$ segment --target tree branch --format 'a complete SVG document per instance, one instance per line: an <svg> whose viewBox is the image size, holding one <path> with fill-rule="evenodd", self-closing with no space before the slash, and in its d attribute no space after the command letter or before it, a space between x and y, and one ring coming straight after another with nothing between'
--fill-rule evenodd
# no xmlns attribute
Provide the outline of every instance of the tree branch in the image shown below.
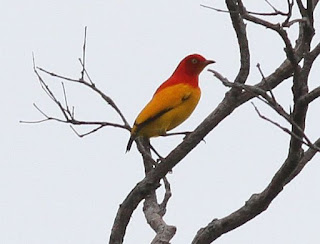
<svg viewBox="0 0 320 244"><path fill-rule="evenodd" d="M291 178L289 177L295 177L291 174L295 171L295 167L292 167L292 162L296 160L298 155L292 154L288 156L285 162L275 175L270 183L261 193L257 194L253 194L246 202L244 206L227 216L223 218L219 219L215 219L210 222L206 227L200 229L191 244L208 244L212 242L218 238L222 235L242 225L261 213L266 210L274 198L283 190L284 186L289 182L286 180ZM313 157L308 157L309 161ZM298 151L299 157L300 155Z"/></svg>
<svg viewBox="0 0 320 244"><path fill-rule="evenodd" d="M319 140L312 144L304 134L305 121L308 102L298 102L302 101L312 101L319 93L317 89L308 93L307 79L314 59L319 55L318 46L310 53L308 47L312 38L312 21L308 28L300 28L300 33L294 49L287 33L280 24L274 24L252 16L244 7L241 0L226 0L228 10L237 38L240 51L240 68L234 82L230 85L228 80L220 75L220 80L231 87L215 110L165 158L158 165L152 158L148 144L141 138L137 138L137 145L143 159L146 175L131 191L119 207L112 229L109 243L116 244L122 243L125 235L126 229L133 212L141 201L145 198L144 207L145 216L149 224L157 233L153 243L168 243L175 233L176 228L165 223L163 219L171 192L169 183L165 177L187 154L203 140L205 136L238 107L245 102L258 95L263 97L266 103L273 106L275 110L292 124L290 133L291 137L289 154L284 163L265 190L259 194L254 194L243 207L223 219L215 219L206 227L200 230L192 243L208 243L225 233L243 224L265 210L276 196L282 191L283 187L295 177L315 154L320 144ZM64 119L54 118L47 115L35 105L35 106L46 119L35 123L51 120L74 124L86 124L95 123L96 128L84 134L80 134L73 129L78 136L85 136L95 132L106 126L116 126L130 131L130 127L122 113L113 100L96 87L90 78L85 68L86 30L83 47L83 56L80 60L82 67L80 79L74 79L62 76L34 66L34 70L40 82L42 88L50 98L54 101L61 111ZM39 74L38 70L51 76L70 82L75 82L85 85L98 94L113 108L123 121L123 125L97 121L91 122L81 121L74 119L74 111L70 110L64 85L62 85L64 100L64 105L58 100ZM254 86L244 85L249 75L250 63L250 55L245 25L242 19L246 19L256 24L262 25L277 32L285 43L287 58L268 78L263 76L262 81ZM265 91L272 90L283 81L293 75L294 107L292 117L286 113L282 107L278 105L272 93L270 97ZM163 178L166 192L162 203L158 203L155 190L160 186L161 179ZM288 13L285 21L289 26L292 8L288 0ZM305 138L311 147L303 154L302 148ZM299 10L310 11L310 0L306 9L302 6ZM305 57L303 68L297 64ZM312 18L312 13L307 15L310 22ZM89 81L84 80L86 75ZM277 10L271 5L275 12ZM217 71L215 75L219 77Z"/></svg>
<svg viewBox="0 0 320 244"><path fill-rule="evenodd" d="M161 209L161 207L157 202L157 200L155 192L154 192L150 194L145 198L143 210L148 223L157 234L151 243L154 244L169 244L169 242L175 234L176 232L176 227L174 226L167 225L163 219L163 209Z"/></svg>
<svg viewBox="0 0 320 244"><path fill-rule="evenodd" d="M166 211L166 205L171 196L170 184L164 175L157 180L154 181L154 177L150 180L148 179L150 176L159 165L152 159L149 144L149 140L145 138L137 138L137 143L138 149L142 156L146 174L146 176L129 194L120 206L111 232L109 243L122 243L124 238L126 227L134 210L135 210L141 200L145 199L143 210L148 223L157 234L151 244L162 244L169 243L176 231L176 226L167 225L163 219ZM159 187L161 178L163 179L165 187L165 195L162 203L158 204L155 190Z"/></svg>
<svg viewBox="0 0 320 244"><path fill-rule="evenodd" d="M235 94L231 92L227 92L225 97L211 114L170 153L166 158L162 159L160 164L153 170L142 180L132 190L121 205L116 216L112 230L109 243L112 244L117 244L122 243L126 228L129 222L131 215L138 205L148 194L156 189L159 185L160 180L170 171L195 147L200 143L207 134L211 131L225 118L232 113L235 109L255 96L249 92L244 92L239 94ZM291 62L287 58L275 71L255 86L264 89L272 89L276 87L284 80L292 76L293 70L294 70ZM303 52L302 35L299 35L299 38L294 49L297 61L301 60L303 56ZM242 80L246 79L245 75ZM118 225L122 222L121 226ZM124 215L124 210L126 211Z"/></svg>
<svg viewBox="0 0 320 244"><path fill-rule="evenodd" d="M247 20L256 24L261 25L278 33L280 37L281 37L285 44L285 51L289 60L290 60L294 67L298 64L295 53L290 40L287 33L280 24L274 24L272 23L257 17L250 15L245 8L241 1L242 0L238 0L241 13L242 17Z"/></svg>
<svg viewBox="0 0 320 244"><path fill-rule="evenodd" d="M320 148L320 137L313 145L313 147L310 147L303 155L303 156L298 164L295 169L286 180L285 184L287 184L297 176L302 170L306 165L307 163L311 161L314 156L315 156L317 152L320 152L314 148Z"/></svg>
<svg viewBox="0 0 320 244"><path fill-rule="evenodd" d="M53 77L55 77L66 81L78 83L82 84L88 87L92 90L100 95L104 101L106 101L118 114L121 118L127 128L131 128L130 127L127 121L122 113L115 103L110 97L105 94L98 88L96 86L92 81L88 82L84 80L78 79L69 78L69 77L62 76L53 72L48 71L40 67L37 67L39 70ZM86 69L84 69L85 71L83 72L87 73Z"/></svg>
<svg viewBox="0 0 320 244"><path fill-rule="evenodd" d="M299 99L299 102L306 104L309 104L316 99L320 97L320 86L311 91L307 94L303 96Z"/></svg>
<svg viewBox="0 0 320 244"><path fill-rule="evenodd" d="M226 0L226 4L230 14L230 17L232 21L233 27L236 33L237 38L240 51L240 68L237 76L236 77L234 82L239 83L245 83L249 74L250 66L250 55L249 48L246 31L246 27L243 21L243 19L239 12L238 5L236 0Z"/></svg>
<svg viewBox="0 0 320 244"><path fill-rule="evenodd" d="M82 52L83 56L82 55L82 60L80 60L82 67L81 75L80 80L84 80L84 76L86 72L85 66L86 56L86 48L87 32L87 26L85 26L84 39L83 44L83 48Z"/></svg>
<svg viewBox="0 0 320 244"><path fill-rule="evenodd" d="M282 126L278 123L263 115L261 113L256 106L255 106L253 102L252 104L259 117L269 122L282 130L286 133L294 137L298 140L303 144L316 151L320 152L320 148L315 146L315 145L311 143L311 142L308 138L303 131L303 138L307 139L306 140L306 142L301 138L297 135L295 134L287 128L286 128ZM292 122L293 124L295 123L293 122Z"/></svg>
<svg viewBox="0 0 320 244"><path fill-rule="evenodd" d="M79 137L83 137L91 134L107 126L125 129L130 131L131 129L123 114L111 98L106 95L99 89L96 86L91 80L85 67L86 43L87 36L86 35L87 31L87 27L85 27L85 33L84 38L82 60L80 58L80 62L82 67L81 75L80 79L75 79L67 77L51 72L37 66L36 68L34 54L33 57L33 69L40 83L41 87L48 96L57 106L63 115L63 119L47 115L34 103L34 107L46 118L41 120L35 121L19 121L25 123L40 123L48 121L55 121L63 123L67 123L73 125L93 125L97 127L85 133L78 133L72 125L71 128ZM55 95L38 71L42 72L53 77L61 79L64 81L72 82L82 84L88 87L92 90L97 93L113 108L123 121L124 125L109 122L101 121L85 121L76 119L74 113L74 106L71 111L68 102L66 89L63 82L61 83L63 92L64 106L62 103ZM85 74L88 78L89 82L84 79Z"/></svg>

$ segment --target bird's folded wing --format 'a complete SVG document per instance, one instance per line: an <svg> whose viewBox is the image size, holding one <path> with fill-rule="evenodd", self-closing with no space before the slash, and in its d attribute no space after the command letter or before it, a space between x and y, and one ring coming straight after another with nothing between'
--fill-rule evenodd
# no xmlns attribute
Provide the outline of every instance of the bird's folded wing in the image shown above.
<svg viewBox="0 0 320 244"><path fill-rule="evenodd" d="M169 111L179 106L185 102L191 97L194 90L198 89L186 84L178 84L173 86L168 87L155 94L152 99L141 112L138 116L135 122L135 126L142 127L147 124L155 120L163 115Z"/></svg>

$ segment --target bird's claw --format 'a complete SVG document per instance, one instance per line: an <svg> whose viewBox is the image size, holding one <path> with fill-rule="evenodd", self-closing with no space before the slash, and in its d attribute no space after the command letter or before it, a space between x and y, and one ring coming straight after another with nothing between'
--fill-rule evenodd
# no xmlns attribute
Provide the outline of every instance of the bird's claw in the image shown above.
<svg viewBox="0 0 320 244"><path fill-rule="evenodd" d="M185 135L183 139L184 140L193 132L184 132Z"/></svg>

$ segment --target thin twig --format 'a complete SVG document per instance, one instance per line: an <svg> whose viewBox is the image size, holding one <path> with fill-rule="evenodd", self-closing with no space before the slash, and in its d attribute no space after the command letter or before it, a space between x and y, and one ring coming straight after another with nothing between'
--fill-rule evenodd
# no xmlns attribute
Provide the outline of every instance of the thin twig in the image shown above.
<svg viewBox="0 0 320 244"><path fill-rule="evenodd" d="M255 16L249 14L240 0L239 1L239 6L241 14L243 18L256 24L261 25L278 33L282 39L285 44L285 51L287 55L287 59L288 58L295 68L298 64L298 63L296 59L295 52L293 48L290 40L287 33L280 24L274 24L263 19L255 17Z"/></svg>
<svg viewBox="0 0 320 244"><path fill-rule="evenodd" d="M275 12L279 11L267 0L264 1L275 11L273 12Z"/></svg>
<svg viewBox="0 0 320 244"><path fill-rule="evenodd" d="M85 69L86 53L86 48L87 32L87 26L85 26L84 38L83 47L83 51L82 55L83 53L82 62L82 67L81 76L80 80L84 80Z"/></svg>
<svg viewBox="0 0 320 244"><path fill-rule="evenodd" d="M226 13L230 13L228 10L224 10L220 9L205 5L201 4L200 5L200 6L206 8L214 10L218 12Z"/></svg>
<svg viewBox="0 0 320 244"><path fill-rule="evenodd" d="M256 66L257 67L262 78L262 79L266 84L268 88L268 92L269 91L273 101L276 103L277 103L277 102L270 86L264 75L262 71L261 66L258 62Z"/></svg>
<svg viewBox="0 0 320 244"><path fill-rule="evenodd" d="M70 127L73 131L78 137L82 138L91 134L98 131L99 130L106 126L107 125L101 125L98 127L88 132L82 134L76 131L76 129L72 126L70 124Z"/></svg>
<svg viewBox="0 0 320 244"><path fill-rule="evenodd" d="M271 98L266 92L266 91L256 86L252 86L243 84L229 82L229 81L216 71L209 69L208 71L212 72L225 86L233 88L240 88L245 90L253 94L258 98L260 96L265 99L260 99L272 108L289 123L301 133L303 138L306 140L306 145L311 146L312 146L312 142L311 141L304 132L297 124L292 118L291 115L286 112L283 108L276 100L274 96L274 94Z"/></svg>
<svg viewBox="0 0 320 244"><path fill-rule="evenodd" d="M66 90L63 82L61 82L62 88L63 88L63 92L65 104L66 109L71 117L72 117L72 114L69 109L67 97Z"/></svg>
<svg viewBox="0 0 320 244"><path fill-rule="evenodd" d="M53 72L52 72L40 67L36 67L36 68L45 73L53 77L59 78L63 80L79 83L86 84L84 83L88 83L87 82L83 80L75 79L60 75Z"/></svg>
<svg viewBox="0 0 320 244"><path fill-rule="evenodd" d="M90 82L90 83L84 80L79 80L63 76L57 74L53 72L51 72L45 69L38 67L39 70L51 76L64 80L72 82L74 82L82 84L90 88L101 96L103 100L109 104L118 114L124 123L126 127L130 128L129 124L120 110L112 99L101 91L101 90L97 88L95 84L91 81Z"/></svg>
<svg viewBox="0 0 320 244"><path fill-rule="evenodd" d="M88 79L91 84L91 86L95 86L95 84L93 82L86 69L84 66L84 64L80 58L79 61L83 68L84 72L86 75Z"/></svg>
<svg viewBox="0 0 320 244"><path fill-rule="evenodd" d="M292 25L291 23L289 24L291 16L292 16L292 11L294 3L294 0L292 0L290 3L290 0L287 0L288 10L287 17L283 23L282 22L282 26L290 27Z"/></svg>
<svg viewBox="0 0 320 244"><path fill-rule="evenodd" d="M50 117L42 111L34 102L33 105L42 115L48 119Z"/></svg>
<svg viewBox="0 0 320 244"><path fill-rule="evenodd" d="M273 16L280 15L287 16L287 14L280 11L270 12L266 13L250 11L246 11L250 14L264 16ZM213 10L217 12L226 13L236 12L237 11L232 11L221 9L206 5L200 4L201 7L207 8Z"/></svg>
<svg viewBox="0 0 320 244"><path fill-rule="evenodd" d="M37 70L34 62L33 65L34 65L33 67L34 71L37 76L39 81L42 88L49 97L59 108L63 115L66 120L68 120L70 119L69 114L71 114L67 112L67 108L66 110L57 98L56 98L54 94L46 83L40 75ZM34 57L33 60L34 61Z"/></svg>
<svg viewBox="0 0 320 244"><path fill-rule="evenodd" d="M289 134L294 137L302 143L310 148L311 148L320 152L320 148L317 147L309 141L310 142L306 142L297 135L287 128L282 126L278 123L263 115L261 113L257 107L252 101L251 103L253 106L259 117L271 123L282 130L286 133Z"/></svg>
<svg viewBox="0 0 320 244"><path fill-rule="evenodd" d="M32 124L45 122L50 120L68 124L70 124L79 126L83 125L90 126L95 126L93 125L105 127L107 126L124 129L129 130L126 126L120 124L102 121L85 121L74 119L74 118L66 120L61 119L54 117L49 116L44 113L38 106L34 105L39 112L45 116L45 119L41 120L31 121L19 121L22 123L27 123Z"/></svg>

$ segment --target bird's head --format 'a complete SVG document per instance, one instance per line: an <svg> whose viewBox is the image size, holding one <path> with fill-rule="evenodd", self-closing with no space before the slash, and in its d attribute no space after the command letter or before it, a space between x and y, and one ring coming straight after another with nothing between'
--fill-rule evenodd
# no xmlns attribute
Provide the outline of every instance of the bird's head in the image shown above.
<svg viewBox="0 0 320 244"><path fill-rule="evenodd" d="M212 60L207 60L202 56L198 54L191 54L193 55L189 55L182 60L179 64L175 72L174 73L184 74L190 76L195 76L197 77L207 65L214 63L216 62Z"/></svg>

